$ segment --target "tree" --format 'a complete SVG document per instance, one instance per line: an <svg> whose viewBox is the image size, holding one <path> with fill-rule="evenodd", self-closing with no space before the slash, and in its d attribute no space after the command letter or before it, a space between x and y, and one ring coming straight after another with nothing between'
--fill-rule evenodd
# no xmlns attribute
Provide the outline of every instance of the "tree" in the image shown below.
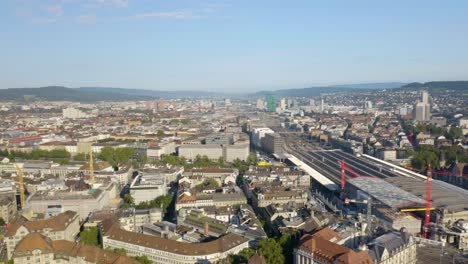
<svg viewBox="0 0 468 264"><path fill-rule="evenodd" d="M430 164L433 168L437 168L439 164L439 161L437 156L435 152L431 151L424 150L414 154L412 159L411 162L412 167L422 170L426 170L427 169L427 165Z"/></svg>
<svg viewBox="0 0 468 264"><path fill-rule="evenodd" d="M285 259L285 263L293 263L293 252L294 248L298 245L299 240L297 235L288 233L289 234L284 234L278 239L278 243L281 245Z"/></svg>
<svg viewBox="0 0 468 264"><path fill-rule="evenodd" d="M127 209L125 208L130 208L135 206L134 202L134 198L129 194L125 194L124 197L124 205L123 203L122 208Z"/></svg>
<svg viewBox="0 0 468 264"><path fill-rule="evenodd" d="M282 248L281 246L275 239L271 238L263 238L259 243L259 253L265 257L268 264L283 264L285 261L284 255L282 253Z"/></svg>
<svg viewBox="0 0 468 264"><path fill-rule="evenodd" d="M246 161L248 163L246 164L252 165L256 165L258 162L257 155L253 152L251 152L248 157Z"/></svg>
<svg viewBox="0 0 468 264"><path fill-rule="evenodd" d="M159 137L161 137L161 138L165 136L165 134L163 130L158 130L156 135Z"/></svg>
<svg viewBox="0 0 468 264"><path fill-rule="evenodd" d="M80 242L90 245L97 246L99 246L99 232L97 227L90 227L80 232Z"/></svg>
<svg viewBox="0 0 468 264"><path fill-rule="evenodd" d="M158 208L162 208L164 213L166 213L173 200L173 198L171 194L165 194L167 195L160 196L156 198L153 200L146 202L147 201L142 202L137 205L136 206L137 209L143 209Z"/></svg>
<svg viewBox="0 0 468 264"><path fill-rule="evenodd" d="M73 157L74 162L75 161L86 161L86 154L84 153L79 153L77 154Z"/></svg>
<svg viewBox="0 0 468 264"><path fill-rule="evenodd" d="M6 224L5 220L1 217L0 218L0 226L4 226Z"/></svg>
<svg viewBox="0 0 468 264"><path fill-rule="evenodd" d="M127 251L125 249L121 248L115 248L113 251L113 252L118 254L120 255L127 256Z"/></svg>
<svg viewBox="0 0 468 264"><path fill-rule="evenodd" d="M219 188L220 186L218 182L213 178L206 178L203 182L196 186L194 187L199 191L203 191L205 188L210 187L215 188Z"/></svg>
<svg viewBox="0 0 468 264"><path fill-rule="evenodd" d="M136 260L140 263L143 264L153 264L153 260L152 262L150 259L149 260L147 256L136 256L135 259Z"/></svg>
<svg viewBox="0 0 468 264"><path fill-rule="evenodd" d="M135 153L135 150L131 148L126 147L122 148L115 148L108 146L104 147L103 147L98 155L98 158L105 161L109 163L115 168L117 168L120 164L127 163L130 159Z"/></svg>
<svg viewBox="0 0 468 264"><path fill-rule="evenodd" d="M125 163L127 163L130 159L135 153L135 150L131 148L126 147L124 148L119 148L115 149L114 159L117 163L119 165Z"/></svg>
<svg viewBox="0 0 468 264"><path fill-rule="evenodd" d="M255 254L255 251L253 249L249 248L245 248L237 254L235 255L230 255L229 258L229 262L232 264L238 264L247 263L250 258Z"/></svg>
<svg viewBox="0 0 468 264"><path fill-rule="evenodd" d="M110 163L113 166L117 166L117 164L115 164L114 157L114 150L113 148L109 146L104 146L106 147L103 147L98 155L98 158L105 161Z"/></svg>
<svg viewBox="0 0 468 264"><path fill-rule="evenodd" d="M446 137L449 139L455 139L459 138L463 136L463 130L461 128L455 127L451 127L449 131L448 132Z"/></svg>

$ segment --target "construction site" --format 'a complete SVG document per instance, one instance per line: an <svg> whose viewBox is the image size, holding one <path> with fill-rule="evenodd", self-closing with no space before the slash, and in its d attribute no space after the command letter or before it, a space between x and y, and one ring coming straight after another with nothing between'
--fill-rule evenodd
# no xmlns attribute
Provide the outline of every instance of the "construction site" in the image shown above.
<svg viewBox="0 0 468 264"><path fill-rule="evenodd" d="M37 215L47 217L53 216L68 210L72 210L78 213L81 219L85 219L92 211L101 209L107 206L117 207L120 202L119 196L120 190L120 183L108 177L95 177L95 164L93 154L90 150L88 155L89 163L80 167L87 168L83 171L80 171L69 176L60 178L56 178L42 179L38 181L32 181L30 177L24 173L24 164L18 162L14 163L16 175L15 189L19 214L29 219Z"/></svg>
<svg viewBox="0 0 468 264"><path fill-rule="evenodd" d="M289 154L289 161L307 172L312 178L312 192L317 196L330 208L337 211L342 210L346 213L352 213L356 210L371 217L377 217L383 225L395 230L403 226L413 233L421 233L421 237L434 239L445 238L451 239L450 236L458 236L447 228L461 220L468 219L468 191L461 188L442 181L432 179L432 172L429 168L425 176L406 169L367 155L355 155L339 150L323 150L309 151L295 151L293 155Z"/></svg>

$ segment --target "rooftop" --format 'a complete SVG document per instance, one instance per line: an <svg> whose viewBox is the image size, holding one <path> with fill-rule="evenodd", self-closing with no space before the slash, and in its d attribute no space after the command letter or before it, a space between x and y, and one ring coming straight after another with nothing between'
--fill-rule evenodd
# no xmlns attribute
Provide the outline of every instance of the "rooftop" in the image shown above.
<svg viewBox="0 0 468 264"><path fill-rule="evenodd" d="M185 243L162 238L144 234L141 234L123 230L116 224L109 222L112 220L107 220L103 223L104 231L104 236L110 239L120 241L126 243L138 245L143 247L156 249L182 255L197 256L204 256L220 252L224 252L247 242L249 240L233 233L229 233L215 240L203 243Z"/></svg>
<svg viewBox="0 0 468 264"><path fill-rule="evenodd" d="M397 208L405 205L417 203L418 204L424 204L426 201L395 186L379 178L367 177L358 177L350 179L346 182L353 185L372 196L373 199L376 199L392 208Z"/></svg>

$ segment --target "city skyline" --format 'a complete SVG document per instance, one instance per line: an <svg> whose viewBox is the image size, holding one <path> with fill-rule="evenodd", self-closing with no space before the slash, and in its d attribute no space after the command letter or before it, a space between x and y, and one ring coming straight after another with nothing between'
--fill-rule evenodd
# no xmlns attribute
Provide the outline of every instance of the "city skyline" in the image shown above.
<svg viewBox="0 0 468 264"><path fill-rule="evenodd" d="M468 4L459 1L447 2L426 1L379 3L364 1L350 3L335 1L314 3L301 1L286 5L279 2L213 1L177 1L165 2L118 0L73 0L31 1L10 0L0 3L0 32L3 40L0 44L3 60L0 70L4 73L0 88L36 87L54 85L73 87L89 86L135 88L155 90L197 90L231 92L240 92L360 83L466 80L468 54L462 52L468 43L466 31L468 20L464 14Z"/></svg>

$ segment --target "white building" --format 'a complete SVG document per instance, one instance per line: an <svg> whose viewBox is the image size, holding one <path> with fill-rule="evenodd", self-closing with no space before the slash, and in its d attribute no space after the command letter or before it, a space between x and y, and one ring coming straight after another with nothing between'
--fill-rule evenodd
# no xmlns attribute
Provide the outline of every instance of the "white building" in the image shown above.
<svg viewBox="0 0 468 264"><path fill-rule="evenodd" d="M146 256L156 264L190 264L194 263L201 264L216 263L226 259L229 255L233 255L238 253L242 250L249 247L249 240L236 234L229 233L215 240L203 243L186 243L144 234L141 234L123 230L118 225L111 223L107 221L102 224L103 238L102 236L103 248L124 248L129 256Z"/></svg>
<svg viewBox="0 0 468 264"><path fill-rule="evenodd" d="M63 118L73 119L88 118L89 116L89 115L78 109L76 109L72 107L64 108L62 114Z"/></svg>
<svg viewBox="0 0 468 264"><path fill-rule="evenodd" d="M252 131L252 137L251 135L252 144L258 147L262 147L261 142L262 142L262 138L264 138L266 134L273 133L275 132L272 129L268 128L254 128Z"/></svg>
<svg viewBox="0 0 468 264"><path fill-rule="evenodd" d="M415 121L430 121L431 119L430 106L429 99L429 95L427 91L422 91L422 101L417 103L415 107Z"/></svg>
<svg viewBox="0 0 468 264"><path fill-rule="evenodd" d="M99 188L82 191L38 191L29 196L26 202L26 208L30 209L33 213L46 213L49 208L58 208L64 211L70 210L73 211L78 212L79 217L82 219L86 218L93 210L100 210L107 206L109 206L113 200L117 199L119 192L118 185L112 182L108 182L101 185L97 183L96 186L100 185Z"/></svg>
<svg viewBox="0 0 468 264"><path fill-rule="evenodd" d="M161 208L141 209L130 208L123 211L122 215L119 219L121 227L126 230L141 233L142 226L144 225L157 223L162 221L163 217L163 212Z"/></svg>
<svg viewBox="0 0 468 264"><path fill-rule="evenodd" d="M165 175L161 174L154 174L144 173L138 175L132 182L130 186L130 195L133 197L135 204L139 204L139 203L153 200L156 198L167 194L167 183Z"/></svg>

